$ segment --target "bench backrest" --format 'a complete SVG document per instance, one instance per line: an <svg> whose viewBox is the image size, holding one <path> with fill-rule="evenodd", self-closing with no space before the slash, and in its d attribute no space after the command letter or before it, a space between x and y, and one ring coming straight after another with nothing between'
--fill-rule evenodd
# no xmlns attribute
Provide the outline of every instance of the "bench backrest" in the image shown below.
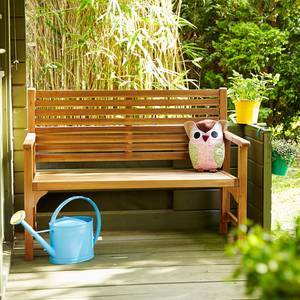
<svg viewBox="0 0 300 300"><path fill-rule="evenodd" d="M138 90L124 91L120 90L110 91L45 91L32 89L28 89L28 132L35 132L37 137L36 142L36 162L40 163L57 162L80 162L113 161L164 160L183 160L188 159L188 140L183 125L184 121L191 120L198 121L204 119L227 119L227 94L225 88L207 90Z"/></svg>

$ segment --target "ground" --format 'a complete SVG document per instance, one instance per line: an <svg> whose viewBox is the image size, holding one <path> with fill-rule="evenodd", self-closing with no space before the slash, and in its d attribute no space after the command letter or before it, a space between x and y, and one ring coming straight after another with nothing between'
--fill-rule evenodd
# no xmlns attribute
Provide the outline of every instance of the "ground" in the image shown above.
<svg viewBox="0 0 300 300"><path fill-rule="evenodd" d="M290 167L287 176L282 176L272 175L272 228L276 228L278 224L284 229L291 230L294 225L294 221L295 217L300 216L300 166L299 162Z"/></svg>
<svg viewBox="0 0 300 300"><path fill-rule="evenodd" d="M23 257L23 239L19 237L16 241L7 291L7 299L24 299L24 294L27 300L49 299L79 299L83 300L94 299L113 299L117 300L146 299L171 299L190 300L194 299L221 300L252 299L244 295L244 279L228 281L239 262L239 257L228 258L224 253L225 239L216 233L198 233L173 233L147 234L131 233L127 235L109 234L96 246L96 256L93 260L79 264L62 266L49 264L47 255L40 248L36 251L38 255L33 262L24 262ZM300 169L299 164L293 166L286 177L272 176L272 218L273 228L278 222L284 229L292 229L294 218L300 214Z"/></svg>
<svg viewBox="0 0 300 300"><path fill-rule="evenodd" d="M37 257L32 262L24 261L23 256L23 245L22 235L17 237L7 289L6 300L38 300L42 299L53 300L101 300L168 300L244 300L252 298L244 295L244 279L229 281L232 273L239 261L239 257L229 257L225 254L224 249L226 242L225 238L215 232L186 232L134 233L114 233L103 233L103 240L98 242L95 248L96 255L94 259L79 264L67 265L54 265L49 263L47 254L35 243Z"/></svg>

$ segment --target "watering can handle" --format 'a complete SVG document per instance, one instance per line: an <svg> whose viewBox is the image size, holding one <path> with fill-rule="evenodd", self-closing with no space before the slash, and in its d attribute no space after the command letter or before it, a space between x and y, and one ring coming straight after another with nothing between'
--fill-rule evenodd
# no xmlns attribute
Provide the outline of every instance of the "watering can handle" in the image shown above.
<svg viewBox="0 0 300 300"><path fill-rule="evenodd" d="M50 221L50 227L54 224L59 213L65 205L74 200L84 200L90 203L93 208L94 208L96 215L97 224L95 233L94 238L94 245L95 245L97 241L100 234L101 228L101 216L98 208L94 201L93 202L90 198L82 196L75 196L71 197L62 202L56 209L53 214Z"/></svg>

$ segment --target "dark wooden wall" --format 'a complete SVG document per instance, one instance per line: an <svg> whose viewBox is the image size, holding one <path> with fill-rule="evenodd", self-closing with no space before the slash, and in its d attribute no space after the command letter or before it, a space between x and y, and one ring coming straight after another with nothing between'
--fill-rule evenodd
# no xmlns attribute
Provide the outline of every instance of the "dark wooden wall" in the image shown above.
<svg viewBox="0 0 300 300"><path fill-rule="evenodd" d="M251 146L249 150L248 169L248 217L263 225L264 228L269 229L271 228L271 194L272 178L271 165L272 161L271 156L271 131L265 128L262 128L258 126L246 126L245 128L244 137L251 142Z"/></svg>
<svg viewBox="0 0 300 300"><path fill-rule="evenodd" d="M12 73L12 90L13 112L13 132L14 140L13 138L14 154L14 191L15 209L17 210L23 206L23 149L22 145L25 137L25 130L27 126L26 121L27 116L26 107L26 54L25 31L26 26L25 21L25 5L24 0L15 0L11 2L11 51ZM12 63L16 61L19 63Z"/></svg>
<svg viewBox="0 0 300 300"><path fill-rule="evenodd" d="M26 99L25 86L26 82L25 57L25 27L24 4L24 0L3 0L0 2L1 16L0 48L5 48L6 53L1 56L1 68L5 73L2 89L3 89L3 124L1 124L5 133L5 139L3 139L3 155L5 190L5 235L7 240L13 240L12 227L9 223L10 216L13 212L13 194L17 191L16 187L19 186L18 181L18 174L12 172L12 161L16 154L13 150L13 141L15 146L17 142L22 143L24 138L24 129L26 126ZM19 171L23 169L23 161L18 158L14 167L14 171ZM18 134L15 130L21 128L22 136L18 141ZM12 177L17 184L13 187Z"/></svg>

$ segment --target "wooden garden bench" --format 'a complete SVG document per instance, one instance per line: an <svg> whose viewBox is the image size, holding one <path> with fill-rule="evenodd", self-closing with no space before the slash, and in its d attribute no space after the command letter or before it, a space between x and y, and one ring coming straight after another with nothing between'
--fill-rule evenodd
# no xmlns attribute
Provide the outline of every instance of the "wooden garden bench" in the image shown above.
<svg viewBox="0 0 300 300"><path fill-rule="evenodd" d="M221 188L221 206L220 231L226 234L228 221L238 225L246 220L247 194L247 154L249 142L227 131L225 133L226 158L222 170L215 173L206 172L202 173L186 168L128 168L124 162L124 168L99 167L99 162L121 161L169 161L171 166L176 161L186 161L189 166L188 141L183 125L186 120L198 121L204 119L227 119L227 92L225 88L211 90L169 90L93 91L45 91L32 89L28 89L28 131L24 144L24 204L28 223L36 228L36 209L39 199L50 191L81 191L104 190L216 188ZM238 173L235 177L229 173L230 142L238 145ZM25 231L25 258L29 260L33 259L33 241L31 236ZM238 203L237 214L233 214L230 209L230 193ZM92 168L82 168L89 163Z"/></svg>

